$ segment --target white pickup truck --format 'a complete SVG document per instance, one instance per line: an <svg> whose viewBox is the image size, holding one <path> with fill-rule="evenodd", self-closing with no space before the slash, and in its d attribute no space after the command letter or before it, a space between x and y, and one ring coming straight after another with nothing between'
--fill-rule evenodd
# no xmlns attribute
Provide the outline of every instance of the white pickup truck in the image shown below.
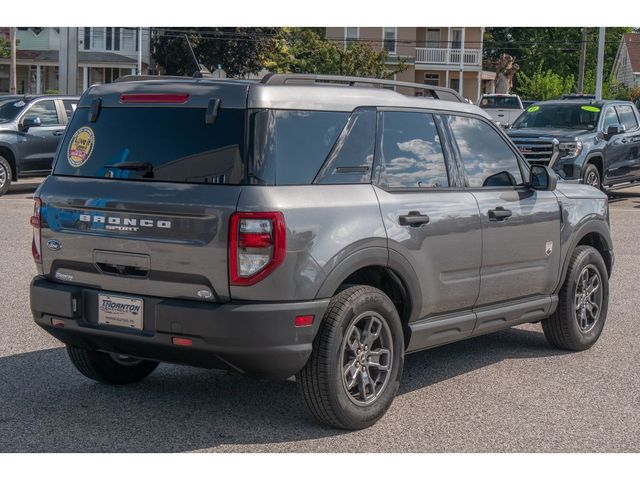
<svg viewBox="0 0 640 480"><path fill-rule="evenodd" d="M478 106L485 110L492 118L496 122L502 127L506 128L514 123L514 122L524 110L520 97L514 94L483 94L478 102Z"/></svg>

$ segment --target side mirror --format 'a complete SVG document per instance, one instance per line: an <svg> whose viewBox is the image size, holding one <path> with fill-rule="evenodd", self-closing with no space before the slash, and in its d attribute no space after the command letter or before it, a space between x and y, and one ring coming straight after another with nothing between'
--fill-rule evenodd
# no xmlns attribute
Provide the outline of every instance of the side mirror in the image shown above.
<svg viewBox="0 0 640 480"><path fill-rule="evenodd" d="M614 136L625 132L626 129L625 129L624 125L618 124L613 124L608 126L607 130L605 133L605 139L609 140L611 138Z"/></svg>
<svg viewBox="0 0 640 480"><path fill-rule="evenodd" d="M529 184L532 189L542 191L552 191L556 189L557 183L557 175L550 166L534 164L530 168L530 179Z"/></svg>
<svg viewBox="0 0 640 480"><path fill-rule="evenodd" d="M22 127L25 131L33 127L40 127L41 125L41 121L39 117L28 117L24 119L22 123Z"/></svg>

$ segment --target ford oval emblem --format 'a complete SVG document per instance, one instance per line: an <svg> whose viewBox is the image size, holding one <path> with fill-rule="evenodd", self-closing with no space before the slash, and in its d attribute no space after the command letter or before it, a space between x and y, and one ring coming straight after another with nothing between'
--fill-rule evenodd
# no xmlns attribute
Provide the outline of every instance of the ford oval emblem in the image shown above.
<svg viewBox="0 0 640 480"><path fill-rule="evenodd" d="M62 248L62 244L60 241L53 239L51 239L47 241L47 247L50 249L54 251L58 251Z"/></svg>

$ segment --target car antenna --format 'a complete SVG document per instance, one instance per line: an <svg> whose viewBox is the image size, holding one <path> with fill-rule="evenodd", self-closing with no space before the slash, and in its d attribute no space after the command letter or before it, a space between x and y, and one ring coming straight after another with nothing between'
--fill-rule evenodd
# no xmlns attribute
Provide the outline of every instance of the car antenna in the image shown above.
<svg viewBox="0 0 640 480"><path fill-rule="evenodd" d="M192 76L194 78L201 78L206 75L211 75L211 72L202 64L198 60L195 54L190 41L187 34L185 32L184 36L192 56L196 67L196 69Z"/></svg>

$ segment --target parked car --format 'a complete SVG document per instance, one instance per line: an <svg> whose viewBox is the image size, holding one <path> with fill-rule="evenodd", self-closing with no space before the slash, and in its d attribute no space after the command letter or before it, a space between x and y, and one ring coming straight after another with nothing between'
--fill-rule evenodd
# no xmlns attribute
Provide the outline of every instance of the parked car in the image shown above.
<svg viewBox="0 0 640 480"><path fill-rule="evenodd" d="M54 170L35 193L33 253L38 272L30 287L31 306L36 324L64 343L76 369L89 378L109 385L142 381L163 361L285 379L295 374L307 409L320 421L338 428L355 429L371 426L388 410L400 385L405 354L539 320L550 344L569 350L584 350L595 344L605 324L609 292L608 281L614 261L606 194L587 186L561 183L547 165L529 166L509 139L480 107L461 102L439 100L452 92L437 87L420 99L344 77L278 75L257 81L169 78L121 82L91 87L83 96L56 157Z"/></svg>
<svg viewBox="0 0 640 480"><path fill-rule="evenodd" d="M46 175L50 173L55 152L66 126L70 119L79 99L75 97L54 95L30 96L0 95L0 196L7 192L11 182L23 177Z"/></svg>
<svg viewBox="0 0 640 480"><path fill-rule="evenodd" d="M483 94L477 104L488 113L494 121L498 123L502 127L506 128L512 124L524 110L522 103L519 96L514 94Z"/></svg>
<svg viewBox="0 0 640 480"><path fill-rule="evenodd" d="M640 117L634 103L626 101L565 100L557 100L538 103L528 108L507 132L529 163L551 166L563 179L579 181L600 188L640 180L640 132L639 125ZM559 150L554 157L554 149Z"/></svg>

